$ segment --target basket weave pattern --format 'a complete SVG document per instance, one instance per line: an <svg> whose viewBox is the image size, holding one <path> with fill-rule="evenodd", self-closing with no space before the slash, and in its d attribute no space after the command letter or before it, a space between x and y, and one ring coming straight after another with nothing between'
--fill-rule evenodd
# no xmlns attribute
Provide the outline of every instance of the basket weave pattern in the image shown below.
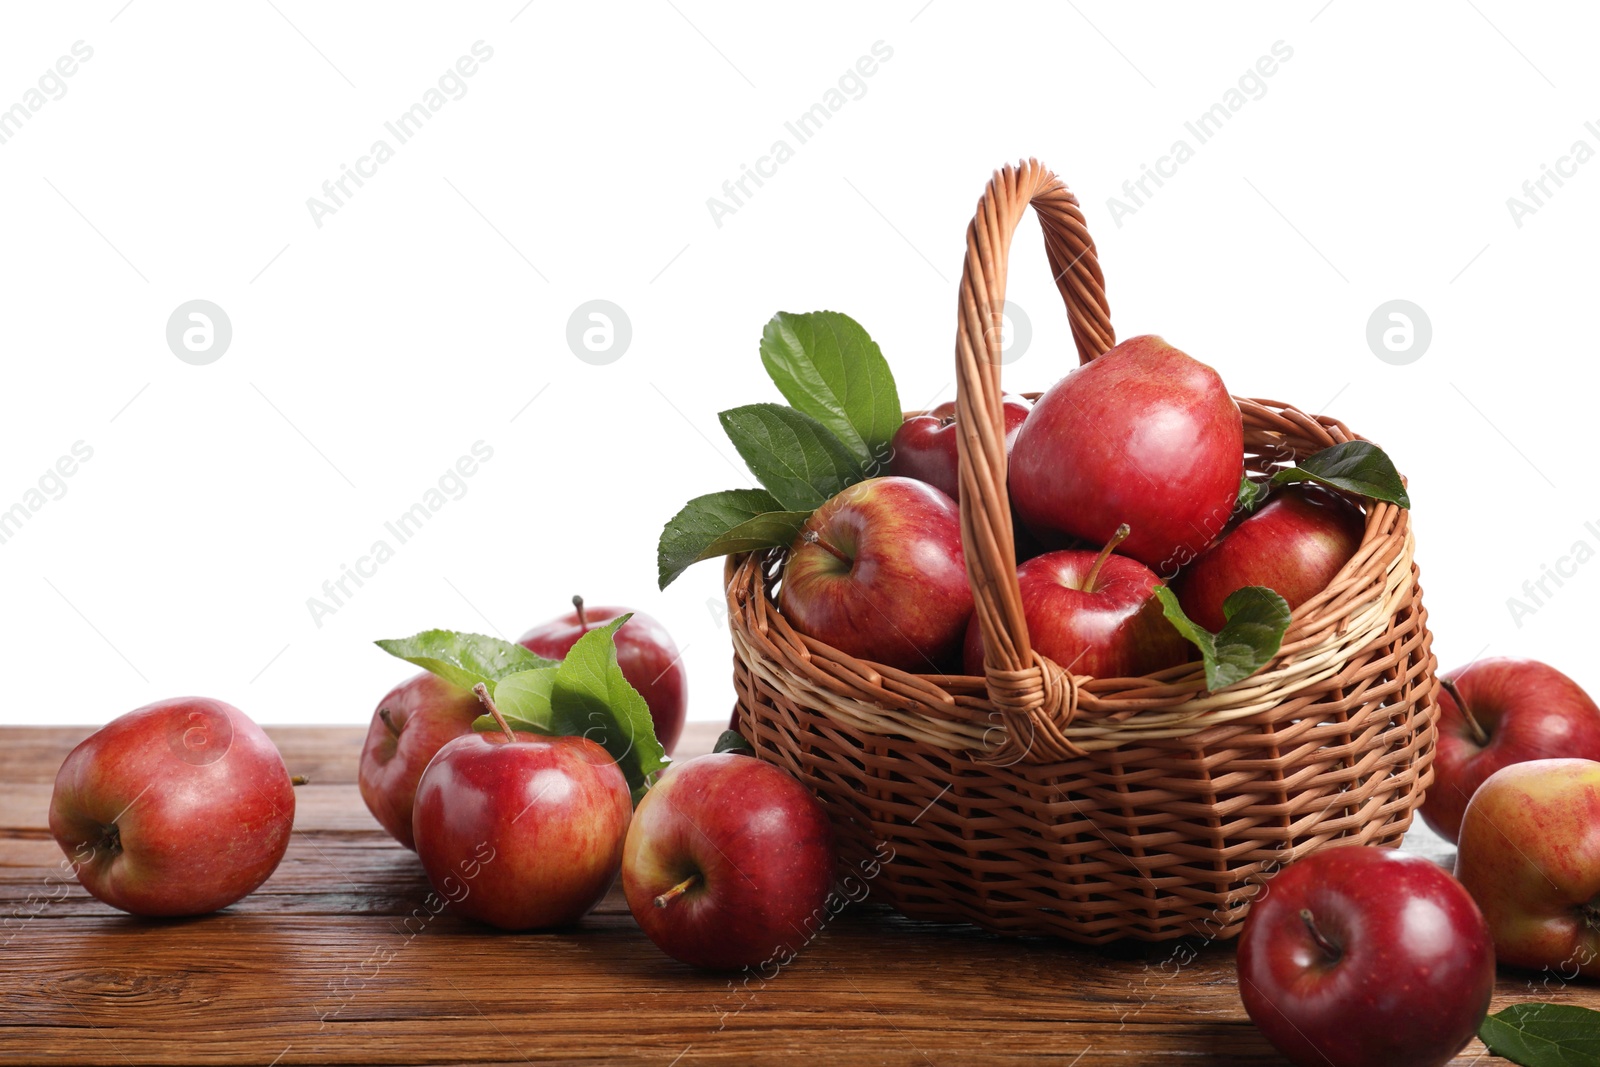
<svg viewBox="0 0 1600 1067"><path fill-rule="evenodd" d="M1076 199L1054 175L1033 161L995 174L968 231L957 341L963 544L989 661L985 678L912 674L860 660L793 630L774 605L784 550L731 556L725 569L740 729L761 757L784 766L812 788L832 814L844 864L855 867L895 850L872 883L872 893L911 917L972 922L1000 933L1054 935L1085 943L1236 935L1261 882L1279 866L1335 839L1386 846L1399 842L1430 781L1437 714L1435 664L1418 582L1408 511L1381 502L1368 506L1362 546L1326 590L1296 609L1279 653L1264 671L1218 693L1207 693L1200 664L1181 665L1145 678L1095 679L1072 676L1032 650L1021 610L1005 476L998 330L1011 237L1030 203L1043 226L1047 254L1084 363L1114 344L1098 260ZM1243 416L1247 467L1262 472L1352 437L1344 424L1273 401L1236 398Z"/></svg>

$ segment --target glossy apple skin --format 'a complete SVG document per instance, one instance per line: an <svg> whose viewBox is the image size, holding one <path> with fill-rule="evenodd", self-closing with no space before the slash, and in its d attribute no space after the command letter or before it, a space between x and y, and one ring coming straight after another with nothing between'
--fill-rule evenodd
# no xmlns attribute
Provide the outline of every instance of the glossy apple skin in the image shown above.
<svg viewBox="0 0 1600 1067"><path fill-rule="evenodd" d="M1447 675L1490 740L1480 745L1454 696L1443 686L1438 695L1440 710L1439 735L1434 762L1434 782L1420 811L1429 826L1452 843L1458 840L1463 814L1474 793L1492 774L1504 767L1524 761L1557 758L1600 760L1600 709L1578 684L1556 669L1531 659L1487 658Z"/></svg>
<svg viewBox="0 0 1600 1067"><path fill-rule="evenodd" d="M1215 633L1226 623L1222 605L1230 593L1247 586L1265 586L1279 593L1293 610L1326 588L1360 546L1366 521L1362 511L1339 494L1318 487L1297 485L1275 491L1266 503L1223 535L1221 539L1183 570L1172 585L1188 618Z"/></svg>
<svg viewBox="0 0 1600 1067"><path fill-rule="evenodd" d="M808 519L791 548L778 598L779 609L796 630L856 657L908 671L938 672L958 649L973 607L960 536L960 521L956 503L943 492L919 480L888 476L855 483L826 502ZM853 560L848 565L820 545L806 542L805 531L814 531Z"/></svg>
<svg viewBox="0 0 1600 1067"><path fill-rule="evenodd" d="M960 499L959 483L958 438L960 430L956 423L956 405L953 401L940 404L927 414L906 419L893 436L891 457L887 469L887 474L918 479L934 486L956 501ZM1031 411L1032 403L1023 398L1005 393L1001 399L1006 450L1008 455L1021 426Z"/></svg>
<svg viewBox="0 0 1600 1067"><path fill-rule="evenodd" d="M620 668L625 678L643 697L650 710L656 736L668 754L672 752L682 732L687 712L687 681L678 646L661 623L645 613L633 612L631 618L615 633L614 640ZM562 659L583 634L633 610L625 607L585 607L581 622L577 610L530 629L519 642L535 653L550 659Z"/></svg>
<svg viewBox="0 0 1600 1067"><path fill-rule="evenodd" d="M1486 915L1500 962L1511 966L1547 969L1562 981L1580 975L1600 980L1600 762L1581 759L1548 759L1516 763L1496 771L1474 794L1463 817L1455 871Z"/></svg>
<svg viewBox="0 0 1600 1067"><path fill-rule="evenodd" d="M1018 517L1046 544L1058 544L1064 535L1104 545L1122 522L1131 525L1132 534L1119 550L1146 564L1168 581L1220 533L1231 516L1243 471L1242 415L1216 372L1153 335L1130 338L1059 381L1037 400L1010 453L1009 488Z"/></svg>
<svg viewBox="0 0 1600 1067"><path fill-rule="evenodd" d="M751 968L800 949L826 920L836 860L832 831L822 806L803 785L780 768L746 755L720 752L672 766L642 799L627 838L623 861L623 884L629 907L642 929L668 955L693 966L715 969ZM664 907L655 907L654 899L695 874L700 882Z"/></svg>
<svg viewBox="0 0 1600 1067"><path fill-rule="evenodd" d="M616 878L633 807L624 774L603 747L583 737L544 737L518 731L515 743L497 731L467 734L446 743L423 773L414 805L414 834L418 855L435 891L463 915L510 931L569 925L586 915L605 895Z"/></svg>
<svg viewBox="0 0 1600 1067"><path fill-rule="evenodd" d="M1428 859L1372 846L1342 845L1320 850L1277 873L1253 904L1238 945L1237 963L1241 997L1252 1021L1281 1053L1300 1067L1437 1067L1448 1062L1474 1036L1489 1006L1495 983L1495 954L1483 915L1463 887ZM1334 961L1313 938L1300 912L1308 910L1321 932L1342 954Z"/></svg>
<svg viewBox="0 0 1600 1067"><path fill-rule="evenodd" d="M362 798L377 821L403 846L414 849L412 808L418 783L425 768L445 743L472 731L472 723L485 712L473 693L451 684L426 671L395 687L380 701L370 723L358 769L358 782ZM386 710L399 736L382 719Z"/></svg>
<svg viewBox="0 0 1600 1067"><path fill-rule="evenodd" d="M1154 572L1136 560L1116 554L1107 557L1091 593L1082 587L1099 554L1093 550L1064 550L1033 557L1017 568L1024 614L1033 648L1073 674L1100 678L1137 677L1186 662L1192 647L1165 617L1153 591L1160 583ZM975 614L968 627L964 650L964 668L969 675L984 674L984 644Z"/></svg>
<svg viewBox="0 0 1600 1067"><path fill-rule="evenodd" d="M70 752L56 778L49 818L51 831L75 868L80 883L101 901L135 915L161 917L202 915L225 908L252 892L270 877L283 857L292 832L296 800L289 774L275 745L251 719L229 704L200 696L159 701L118 717Z"/></svg>

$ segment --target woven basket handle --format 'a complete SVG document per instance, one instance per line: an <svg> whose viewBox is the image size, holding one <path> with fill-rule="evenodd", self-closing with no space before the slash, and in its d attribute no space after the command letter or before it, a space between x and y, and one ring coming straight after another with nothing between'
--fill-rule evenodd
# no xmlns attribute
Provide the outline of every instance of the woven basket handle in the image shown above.
<svg viewBox="0 0 1600 1067"><path fill-rule="evenodd" d="M988 757L998 762L1047 762L1079 753L1062 731L1076 711L1076 684L1071 676L1032 649L1020 601L1009 500L1001 396L1002 317L1011 240L1026 207L1032 204L1043 228L1048 261L1066 307L1081 363L1087 363L1114 344L1101 269L1077 199L1054 174L1033 159L997 172L989 183L967 232L967 250L961 282L957 346L957 408L961 527L966 566L987 651L986 684L1004 734Z"/></svg>

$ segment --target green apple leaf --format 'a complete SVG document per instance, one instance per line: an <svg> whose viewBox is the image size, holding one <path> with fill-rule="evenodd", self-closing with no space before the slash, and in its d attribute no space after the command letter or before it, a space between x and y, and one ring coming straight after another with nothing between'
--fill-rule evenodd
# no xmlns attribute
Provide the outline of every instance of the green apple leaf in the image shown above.
<svg viewBox="0 0 1600 1067"><path fill-rule="evenodd" d="M1600 1011L1574 1005L1543 1003L1518 1003L1486 1018L1479 1028L1479 1036L1492 1053L1527 1067L1589 1067L1600 1062Z"/></svg>
<svg viewBox="0 0 1600 1067"><path fill-rule="evenodd" d="M1263 503L1269 489L1267 484L1252 480L1247 473L1241 479L1235 507L1240 513L1248 515Z"/></svg>
<svg viewBox="0 0 1600 1067"><path fill-rule="evenodd" d="M1270 588L1252 585L1236 590L1227 597L1223 605L1225 624L1219 633L1212 634L1188 618L1172 591L1163 585L1154 589L1166 617L1181 634L1200 649L1204 662L1208 691L1215 692L1250 677L1268 664L1277 653L1290 620L1291 612L1285 600Z"/></svg>
<svg viewBox="0 0 1600 1067"><path fill-rule="evenodd" d="M1401 477L1389 457L1376 445L1363 441L1349 441L1326 448L1312 455L1296 466L1281 469L1272 476L1272 484L1279 485L1309 480L1374 499L1410 508L1410 500Z"/></svg>
<svg viewBox="0 0 1600 1067"><path fill-rule="evenodd" d="M863 327L846 315L828 310L803 314L779 312L766 325L760 345L762 364L785 399L795 408L819 421L844 444L864 470L874 471L888 459L891 439L904 418L894 378L879 348Z"/></svg>
<svg viewBox="0 0 1600 1067"><path fill-rule="evenodd" d="M658 583L663 590L693 563L718 556L791 544L809 515L810 511L785 511L772 494L764 490L737 489L700 496L688 502L663 528L658 543Z"/></svg>
<svg viewBox="0 0 1600 1067"><path fill-rule="evenodd" d="M729 729L720 734L713 748L713 754L732 751L748 755L754 755L754 750L750 743L739 732Z"/></svg>
<svg viewBox="0 0 1600 1067"><path fill-rule="evenodd" d="M865 478L861 464L845 445L819 421L790 407L773 404L753 404L720 412L718 420L753 474L786 511L812 511L840 490Z"/></svg>
<svg viewBox="0 0 1600 1067"><path fill-rule="evenodd" d="M408 638L379 640L375 642L383 650L426 669L454 685L470 690L476 683L483 682L493 695L500 679L514 674L554 666L556 662L537 655L520 645L489 636L435 629L421 632Z"/></svg>
<svg viewBox="0 0 1600 1067"><path fill-rule="evenodd" d="M549 735L586 737L604 747L621 769L637 804L655 774L669 762L654 732L653 720L644 698L625 680L618 663L613 634L631 617L631 612L582 635L559 665L505 677L493 695L495 705L512 728ZM474 722L481 731L499 727L487 714Z"/></svg>

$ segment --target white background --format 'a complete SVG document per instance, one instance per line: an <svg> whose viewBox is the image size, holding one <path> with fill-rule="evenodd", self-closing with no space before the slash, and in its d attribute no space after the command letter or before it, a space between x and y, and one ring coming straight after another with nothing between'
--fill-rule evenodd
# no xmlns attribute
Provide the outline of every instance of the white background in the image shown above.
<svg viewBox="0 0 1600 1067"><path fill-rule="evenodd" d="M1518 227L1505 202L1600 120L1591 20L1507 3L1155 4L808 4L786 13L699 0L627 4L315 5L296 0L218 5L109 1L9 8L0 38L0 109L15 103L80 39L94 55L0 150L5 401L0 433L0 509L15 503L80 439L94 454L0 551L0 643L11 655L0 723L98 723L153 699L191 692L228 699L262 722L358 722L409 669L369 643L436 625L516 636L581 593L658 615L686 648L693 719L723 719L733 699L716 564L702 564L658 594L653 550L660 525L690 496L749 483L715 424L718 409L778 397L760 369L756 342L773 311L836 308L863 322L893 364L908 408L950 396L955 300L966 222L993 167L1035 154L1077 190L1098 240L1119 336L1156 331L1221 371L1232 390L1334 414L1385 446L1411 479L1423 580L1442 666L1489 654L1534 655L1600 687L1592 620L1600 563L1586 564L1519 626L1506 602L1581 539L1600 547L1592 454L1597 162L1583 167ZM1012 296L1032 320L1032 344L1006 371L1016 390L1044 388L1073 365L1069 336L1030 217L1011 265ZM315 624L306 604L481 439L494 457L337 612ZM494 58L319 229L305 203L359 156L481 39ZM1159 157L1280 40L1294 55L1166 185L1118 226L1106 202ZM195 297L217 302L232 319L232 346L210 366L180 363L164 338L172 310ZM617 302L632 320L632 346L609 366L580 362L564 339L573 308L595 297ZM1372 310L1395 297L1415 301L1432 318L1432 346L1410 366L1380 362L1365 340ZM799 146L784 130L880 40L894 53L811 141ZM718 227L705 202L784 137L795 156Z"/></svg>

